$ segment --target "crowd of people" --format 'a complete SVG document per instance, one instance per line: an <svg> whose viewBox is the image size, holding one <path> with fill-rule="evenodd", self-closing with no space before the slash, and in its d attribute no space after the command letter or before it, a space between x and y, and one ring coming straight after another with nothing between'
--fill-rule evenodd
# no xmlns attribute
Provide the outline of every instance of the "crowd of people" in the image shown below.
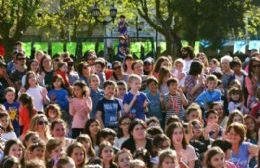
<svg viewBox="0 0 260 168"><path fill-rule="evenodd" d="M76 60L67 52L50 56L42 51L37 51L32 59L25 56L22 42L17 42L10 62L0 61L0 167L7 168L118 168L239 168L252 168L259 167L260 105L260 54L255 50L250 51L243 63L239 57L224 55L220 60L213 58L209 60L205 53L195 55L191 46L181 48L181 55L177 58L169 56L161 56L156 59L149 57L144 60L138 60L127 54L123 60L109 63L102 57L97 57L94 51L85 52L84 60L80 62Z"/></svg>

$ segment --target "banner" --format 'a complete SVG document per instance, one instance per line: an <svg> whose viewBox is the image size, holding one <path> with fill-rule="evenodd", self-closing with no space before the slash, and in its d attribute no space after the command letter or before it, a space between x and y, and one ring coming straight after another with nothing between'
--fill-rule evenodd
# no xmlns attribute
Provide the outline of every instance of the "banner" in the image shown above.
<svg viewBox="0 0 260 168"><path fill-rule="evenodd" d="M246 48L247 42L242 40L238 41L235 41L234 44L234 49L233 53L238 53L236 52L241 53L245 53L246 52Z"/></svg>
<svg viewBox="0 0 260 168"><path fill-rule="evenodd" d="M136 54L136 55L139 59L141 55L141 42L131 42L130 45L130 53L135 54Z"/></svg>
<svg viewBox="0 0 260 168"><path fill-rule="evenodd" d="M259 53L260 49L260 40L251 40L253 41L249 41L249 46L248 48L249 50L256 49Z"/></svg>

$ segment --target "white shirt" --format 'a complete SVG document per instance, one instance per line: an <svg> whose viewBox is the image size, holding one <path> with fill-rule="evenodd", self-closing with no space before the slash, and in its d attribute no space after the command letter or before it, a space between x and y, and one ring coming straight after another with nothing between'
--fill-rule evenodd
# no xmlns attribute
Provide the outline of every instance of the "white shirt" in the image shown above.
<svg viewBox="0 0 260 168"><path fill-rule="evenodd" d="M34 88L30 88L25 92L28 94L32 97L34 106L37 111L42 111L44 110L44 106L43 99L41 92L42 92L44 88L40 86L38 86Z"/></svg>

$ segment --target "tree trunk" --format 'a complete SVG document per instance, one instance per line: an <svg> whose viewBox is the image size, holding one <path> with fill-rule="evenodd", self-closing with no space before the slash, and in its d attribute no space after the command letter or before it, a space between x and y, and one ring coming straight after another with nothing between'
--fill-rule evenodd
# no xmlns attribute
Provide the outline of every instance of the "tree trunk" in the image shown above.
<svg viewBox="0 0 260 168"><path fill-rule="evenodd" d="M177 58L180 54L181 46L182 48L181 40L176 33L172 32L174 33L169 34L168 33L166 37L165 35L166 45L166 50L165 54L172 56L172 58Z"/></svg>

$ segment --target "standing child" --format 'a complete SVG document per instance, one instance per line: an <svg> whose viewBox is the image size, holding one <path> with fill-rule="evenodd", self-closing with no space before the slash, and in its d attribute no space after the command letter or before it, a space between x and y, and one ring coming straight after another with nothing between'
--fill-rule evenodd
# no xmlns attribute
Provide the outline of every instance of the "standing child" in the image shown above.
<svg viewBox="0 0 260 168"><path fill-rule="evenodd" d="M177 115L179 118L183 120L184 119L184 115L185 111L183 106L187 106L188 104L188 102L182 90L183 89L178 88L178 79L174 78L170 78L167 82L167 85L169 89L169 93L165 95L165 102L166 108L165 106L166 112L166 122L168 118L173 115Z"/></svg>
<svg viewBox="0 0 260 168"><path fill-rule="evenodd" d="M12 122L13 127L17 136L21 135L20 134L19 126L18 115L19 103L14 99L16 98L15 95L15 88L11 87L9 87L5 89L5 96L6 102L5 100L4 105L9 114L10 118Z"/></svg>
<svg viewBox="0 0 260 168"><path fill-rule="evenodd" d="M102 97L103 99L104 93L104 91L98 87L100 87L100 80L98 76L99 75L93 74L91 74L89 79L90 81L90 94L92 101L92 110L90 114L90 118L95 118L97 110L97 106L98 102Z"/></svg>
<svg viewBox="0 0 260 168"><path fill-rule="evenodd" d="M171 74L169 69L168 68L163 66L163 67L160 68L159 73L159 78L158 80L160 93L164 95L168 93L169 91L167 84L168 79L171 78Z"/></svg>
<svg viewBox="0 0 260 168"><path fill-rule="evenodd" d="M116 129L118 125L118 122L120 115L121 108L119 103L117 99L116 100L114 96L115 94L116 84L114 81L108 80L104 82L104 97L101 99L99 101L97 105L97 110L96 117L100 122L103 127L112 128L112 129Z"/></svg>
<svg viewBox="0 0 260 168"><path fill-rule="evenodd" d="M174 69L172 71L173 76L175 76L179 81L179 85L181 88L184 87L185 77L186 76L184 70L183 71L184 66L184 62L183 59L179 58L175 60L174 63Z"/></svg>
<svg viewBox="0 0 260 168"><path fill-rule="evenodd" d="M98 58L95 62L95 72L98 76L100 80L100 88L103 88L104 82L106 80L105 71L106 64L104 59L100 58Z"/></svg>
<svg viewBox="0 0 260 168"><path fill-rule="evenodd" d="M89 89L85 83L81 81L78 81L74 83L73 88L73 92L74 98L69 98L69 112L73 118L72 125L72 138L76 138L84 129L86 123L89 118L89 113L91 112L92 108L92 101L90 96L89 95Z"/></svg>
<svg viewBox="0 0 260 168"><path fill-rule="evenodd" d="M127 85L125 81L120 80L120 81L117 82L117 92L116 97L118 100L120 104L122 111L122 116L126 115L125 114L123 107L123 100L125 93L126 95L127 89Z"/></svg>
<svg viewBox="0 0 260 168"><path fill-rule="evenodd" d="M66 90L65 85L63 78L59 75L57 75L53 77L52 88L49 92L48 95L50 99L51 103L54 103L59 105L62 111L67 112L68 110L68 106L69 104L67 99L68 95L68 91Z"/></svg>
<svg viewBox="0 0 260 168"><path fill-rule="evenodd" d="M19 110L19 119L20 131L22 139L24 139L23 138L29 129L30 127L30 121L36 113L37 112L34 108L32 97L26 93L22 93L19 98L20 105Z"/></svg>
<svg viewBox="0 0 260 168"><path fill-rule="evenodd" d="M215 101L221 101L221 97L222 95L220 90L216 89L218 82L218 80L216 76L214 75L208 75L206 79L207 90L206 90L199 94L195 101L205 110L209 109L208 108L209 103L211 103Z"/></svg>
<svg viewBox="0 0 260 168"><path fill-rule="evenodd" d="M128 82L130 87L130 91L125 94L123 101L124 108L124 112L131 116L133 118L138 118L144 120L145 120L145 111L147 110L148 104L148 100L145 94L144 93L139 91L141 89L141 85L142 81L141 77L135 74L133 74L129 76Z"/></svg>
<svg viewBox="0 0 260 168"><path fill-rule="evenodd" d="M159 120L162 126L163 124L163 117L162 113L163 99L163 95L160 95L160 93L158 89L158 82L156 78L152 77L151 77L147 79L147 83L148 89L146 91L146 95L149 101L147 117L152 117L154 116L159 119Z"/></svg>
<svg viewBox="0 0 260 168"><path fill-rule="evenodd" d="M237 109L238 110L239 110L244 114L248 113L248 109L244 106L243 100L243 96L242 91L241 89L236 87L233 87L228 90L229 101L228 106L229 114L233 112L233 111Z"/></svg>
<svg viewBox="0 0 260 168"><path fill-rule="evenodd" d="M69 80L67 72L68 72L68 64L65 62L59 62L58 64L58 68L55 73L55 75L60 75L63 79L66 87L67 87L71 86L69 84Z"/></svg>

